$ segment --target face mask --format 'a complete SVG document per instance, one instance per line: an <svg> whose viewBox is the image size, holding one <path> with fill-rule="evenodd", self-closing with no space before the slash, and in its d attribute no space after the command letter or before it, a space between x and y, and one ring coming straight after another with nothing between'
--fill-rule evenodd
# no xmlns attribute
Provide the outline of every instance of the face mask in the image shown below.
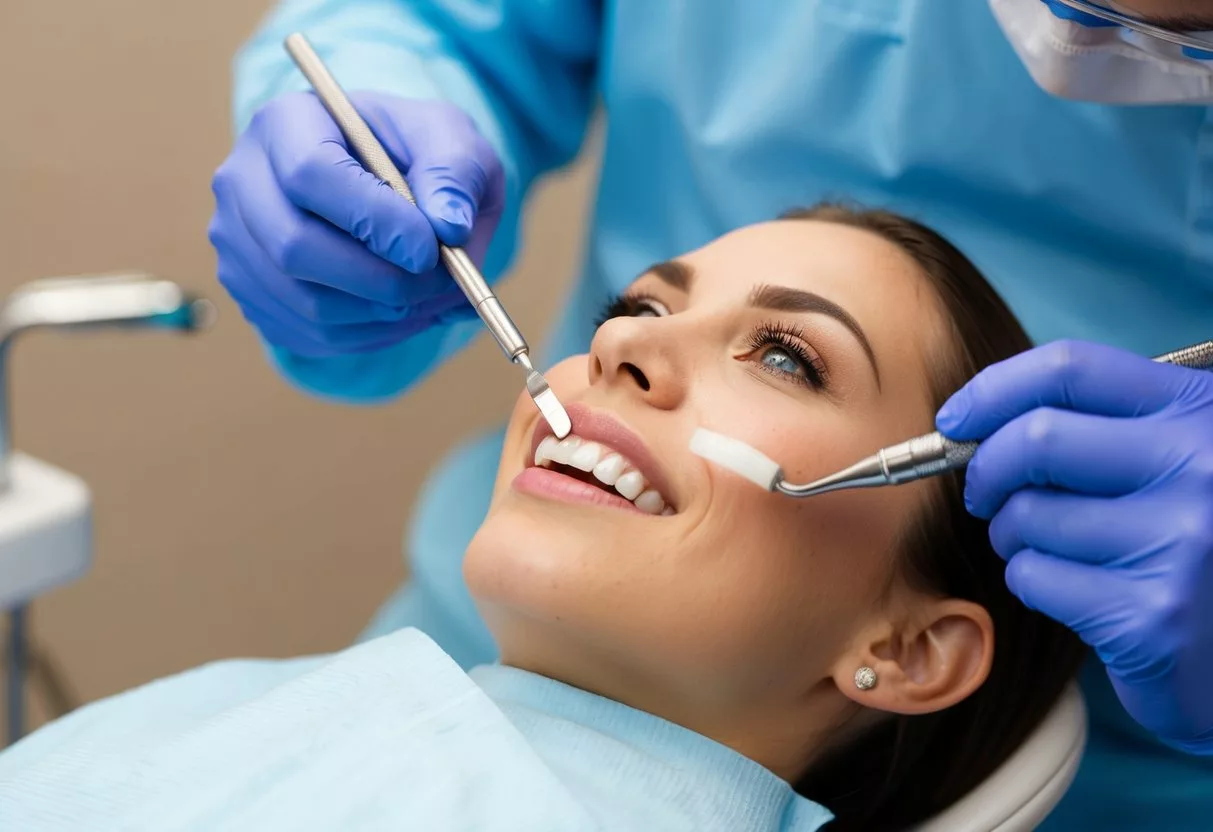
<svg viewBox="0 0 1213 832"><path fill-rule="evenodd" d="M1018 55L1037 84L1051 94L1070 99L1117 104L1213 104L1213 62L1186 57L1179 46L1118 26L1092 27L1058 17L1040 0L990 0L992 11Z"/></svg>

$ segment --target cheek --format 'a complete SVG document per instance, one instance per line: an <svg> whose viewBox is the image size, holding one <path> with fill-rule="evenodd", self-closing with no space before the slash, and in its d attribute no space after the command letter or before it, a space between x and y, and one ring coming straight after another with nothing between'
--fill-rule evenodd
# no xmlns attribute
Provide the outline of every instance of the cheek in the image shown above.
<svg viewBox="0 0 1213 832"><path fill-rule="evenodd" d="M753 678L784 672L820 674L849 646L852 638L878 607L890 568L895 533L882 519L891 508L872 504L871 494L836 494L799 502L764 493L741 484L721 484L714 490L711 513L687 541L687 550L696 553L696 563L684 565L683 581L700 587L689 592L702 601L699 620L717 644L718 654ZM709 587L726 588L714 598Z"/></svg>

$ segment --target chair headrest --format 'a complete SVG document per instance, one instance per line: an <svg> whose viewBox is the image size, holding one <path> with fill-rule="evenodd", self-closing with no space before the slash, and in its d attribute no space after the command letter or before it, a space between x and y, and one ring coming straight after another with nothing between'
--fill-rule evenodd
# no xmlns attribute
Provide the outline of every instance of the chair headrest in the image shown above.
<svg viewBox="0 0 1213 832"><path fill-rule="evenodd" d="M1067 790L1077 772L1087 738L1087 715L1084 700L1076 683L1071 683L1047 716L1014 754L980 785L944 812L915 828L914 832L1030 832L1049 814Z"/></svg>

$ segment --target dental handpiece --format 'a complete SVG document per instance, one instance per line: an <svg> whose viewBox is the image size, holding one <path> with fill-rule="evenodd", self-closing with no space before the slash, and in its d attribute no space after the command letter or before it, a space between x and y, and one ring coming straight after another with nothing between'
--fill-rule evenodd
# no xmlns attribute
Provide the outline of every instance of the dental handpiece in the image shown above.
<svg viewBox="0 0 1213 832"><path fill-rule="evenodd" d="M693 452L749 479L765 489L794 497L809 497L839 490L904 484L965 467L973 457L980 441L954 441L935 431L885 448L838 472L806 484L787 483L778 464L745 443L701 428L692 439L691 448ZM1153 361L1198 369L1213 368L1213 339L1155 357Z"/></svg>
<svg viewBox="0 0 1213 832"><path fill-rule="evenodd" d="M528 392L559 439L567 436L571 429L570 419L542 374L535 370L530 358L528 344L467 253L461 248L439 243L440 258L508 359L526 370ZM407 182L327 67L303 34L294 32L285 39L284 47L310 84L322 104L334 120L361 163L396 192L415 206L416 200Z"/></svg>

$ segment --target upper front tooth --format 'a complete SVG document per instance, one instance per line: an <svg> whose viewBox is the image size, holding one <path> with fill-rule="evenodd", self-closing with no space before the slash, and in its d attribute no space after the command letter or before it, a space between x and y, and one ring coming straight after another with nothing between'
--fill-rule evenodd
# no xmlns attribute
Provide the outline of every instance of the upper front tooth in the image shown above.
<svg viewBox="0 0 1213 832"><path fill-rule="evenodd" d="M645 490L646 482L643 476L637 470L630 470L618 477L615 483L615 487L618 492L628 500L633 500Z"/></svg>
<svg viewBox="0 0 1213 832"><path fill-rule="evenodd" d="M562 464L568 464L572 453L580 443L580 439L574 436L570 436L560 441L552 448L547 457L555 462Z"/></svg>
<svg viewBox="0 0 1213 832"><path fill-rule="evenodd" d="M609 486L614 486L625 466L625 462L619 454L611 453L599 461L593 468L593 474L598 480Z"/></svg>
<svg viewBox="0 0 1213 832"><path fill-rule="evenodd" d="M575 448L569 457L567 464L582 471L588 472L595 468L604 450L602 446L593 442L585 441Z"/></svg>
<svg viewBox="0 0 1213 832"><path fill-rule="evenodd" d="M552 451L559 442L554 436L548 435L539 444L536 449L534 459L534 464L539 467L546 461L550 460L552 455Z"/></svg>

